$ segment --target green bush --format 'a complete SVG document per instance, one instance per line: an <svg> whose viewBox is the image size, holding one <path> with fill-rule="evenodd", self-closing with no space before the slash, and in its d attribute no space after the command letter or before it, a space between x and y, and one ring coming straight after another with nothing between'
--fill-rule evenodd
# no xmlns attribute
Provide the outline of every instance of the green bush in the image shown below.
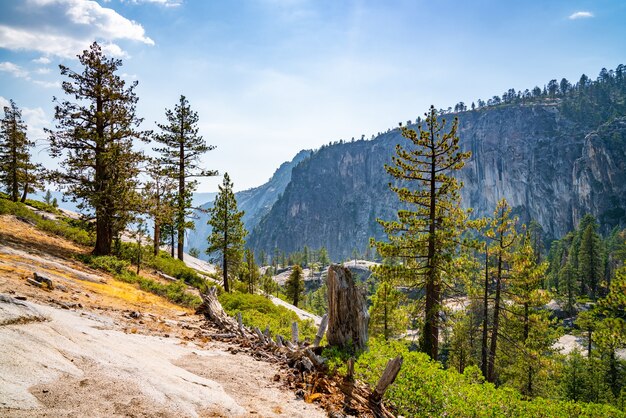
<svg viewBox="0 0 626 418"><path fill-rule="evenodd" d="M492 383L483 383L480 371L475 367L468 367L463 375L451 369L445 371L439 363L431 361L426 354L409 351L405 342L393 341L389 342L370 340L369 351L361 355L355 365L355 373L358 378L366 381L373 387L381 375L389 359L402 355L405 361L395 382L384 395L387 401L396 408L399 414L416 417L450 416L459 417L592 417L625 417L624 413L608 405L588 404L538 398L531 400L525 400L520 393L510 388L496 388Z"/></svg>
<svg viewBox="0 0 626 418"><path fill-rule="evenodd" d="M300 337L313 339L316 331L313 322L309 320L304 321L299 319L296 313L284 307L275 305L268 299L260 295L236 292L234 293L223 293L218 297L225 311L230 315L235 316L238 312L242 312L242 319L245 324L249 326L256 326L263 330L268 324L272 335L279 334L286 337L291 336L291 325L293 321L298 322Z"/></svg>
<svg viewBox="0 0 626 418"><path fill-rule="evenodd" d="M56 214L61 214L61 211L53 206L44 202L34 200L30 199L26 199L25 204L34 208L51 213Z"/></svg>

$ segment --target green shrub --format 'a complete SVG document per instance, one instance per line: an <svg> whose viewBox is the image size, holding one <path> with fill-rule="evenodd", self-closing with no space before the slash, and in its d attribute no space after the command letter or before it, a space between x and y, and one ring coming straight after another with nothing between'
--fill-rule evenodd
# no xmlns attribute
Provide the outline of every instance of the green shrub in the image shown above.
<svg viewBox="0 0 626 418"><path fill-rule="evenodd" d="M51 213L56 214L61 214L61 211L50 204L43 202L30 199L26 199L25 204L34 208Z"/></svg>
<svg viewBox="0 0 626 418"><path fill-rule="evenodd" d="M275 305L268 299L260 295L234 292L236 293L223 293L218 297L225 311L230 315L235 316L238 312L242 312L242 319L245 324L249 326L256 326L263 330L268 324L272 335L279 334L286 337L291 336L291 325L293 321L298 322L300 337L313 339L315 335L316 330L312 321L308 320L304 321L299 319L296 313L284 307Z"/></svg>
<svg viewBox="0 0 626 418"><path fill-rule="evenodd" d="M37 228L65 238L75 242L81 245L92 246L95 242L94 237L92 233L86 229L84 221L77 221L62 217L56 220L46 219L36 214L22 203L18 202L13 202L7 199L0 198L0 214L10 214L34 224Z"/></svg>
<svg viewBox="0 0 626 418"><path fill-rule="evenodd" d="M426 354L409 351L405 342L393 341L389 342L370 340L369 351L361 355L355 365L355 373L358 378L366 381L373 387L381 375L389 359L401 354L405 360L395 382L385 394L385 399L403 415L417 417L449 416L460 417L605 417L625 417L624 413L608 405L578 403L540 398L525 400L520 393L510 388L496 388L492 383L483 383L480 371L475 367L468 367L463 375L451 369L445 371L439 363L431 361Z"/></svg>

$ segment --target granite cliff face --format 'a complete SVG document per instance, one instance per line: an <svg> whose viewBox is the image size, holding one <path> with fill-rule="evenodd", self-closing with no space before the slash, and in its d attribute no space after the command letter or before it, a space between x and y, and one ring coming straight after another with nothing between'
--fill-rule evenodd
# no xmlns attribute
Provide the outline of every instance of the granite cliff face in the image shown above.
<svg viewBox="0 0 626 418"><path fill-rule="evenodd" d="M259 220L268 214L273 205L279 197L284 191L291 179L292 168L311 155L311 150L302 150L291 161L283 163L275 172L268 182L258 187L235 193L238 204L238 208L245 212L243 219L244 225L248 231L252 231L256 226ZM210 226L207 223L209 215L202 211L196 211L195 230L190 230L187 242L187 248L196 248L200 250L201 257L205 258L204 252L207 247L207 238L211 232ZM213 193L210 199L199 207L205 210L213 207L213 200L217 193Z"/></svg>
<svg viewBox="0 0 626 418"><path fill-rule="evenodd" d="M459 137L463 149L472 151L472 156L459 175L464 184L462 192L463 206L474 208L474 217L492 214L498 199L505 197L523 222L537 220L548 237L559 237L571 230L586 213L592 213L600 222L605 231L616 225L626 225L626 116L600 126L578 123L563 114L556 102L528 105L511 105L459 113ZM326 247L334 260L348 257L354 249L364 253L370 237L383 238L383 232L375 218L393 219L399 206L396 196L389 191L387 184L391 179L384 169L384 164L390 163L395 144L407 142L396 128L372 140L336 144L322 148L293 168L291 180L281 196L254 229L249 238L249 245L257 251L262 249L269 253L276 247L287 252L298 250L307 245L311 248Z"/></svg>

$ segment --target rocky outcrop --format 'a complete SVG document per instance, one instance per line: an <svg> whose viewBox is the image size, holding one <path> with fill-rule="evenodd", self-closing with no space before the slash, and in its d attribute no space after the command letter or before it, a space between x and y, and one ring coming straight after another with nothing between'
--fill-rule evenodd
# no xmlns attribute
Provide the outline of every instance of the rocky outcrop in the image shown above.
<svg viewBox="0 0 626 418"><path fill-rule="evenodd" d="M626 225L626 181L625 176L626 118L618 118L599 127L589 126L566 117L557 103L502 106L461 113L459 131L461 147L472 152L472 156L458 176L464 184L462 195L463 206L474 208L473 216L491 215L499 198L506 198L522 222L537 221L542 227L546 237L558 238L573 228L587 212L598 218L605 232L616 225ZM287 252L299 250L305 245L311 248L326 247L334 260L345 259L356 250L364 254L370 237L382 239L384 234L376 219L393 219L400 206L397 197L387 189L391 178L384 170L384 165L389 164L396 144L407 142L396 128L369 141L358 141L325 146L293 168L290 183L269 212L258 224L249 238L249 245L257 251L262 249L269 253L276 247ZM449 120L456 115L445 115Z"/></svg>

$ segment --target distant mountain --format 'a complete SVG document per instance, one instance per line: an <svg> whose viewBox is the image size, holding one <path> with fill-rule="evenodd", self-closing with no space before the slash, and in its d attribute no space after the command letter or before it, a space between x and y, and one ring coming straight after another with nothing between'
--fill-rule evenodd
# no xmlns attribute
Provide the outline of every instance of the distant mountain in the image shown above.
<svg viewBox="0 0 626 418"><path fill-rule="evenodd" d="M311 155L312 151L308 150L302 150L291 161L283 163L275 172L268 182L258 187L235 193L238 204L238 208L245 212L243 219L245 227L248 231L252 231L263 217L267 215L274 204L278 199L291 179L292 169ZM196 248L200 250L202 258L206 258L204 251L207 247L207 238L212 230L207 224L208 216L204 211L212 207L216 192L210 199L200 206L201 210L196 212L195 226L195 230L188 231L187 248Z"/></svg>
<svg viewBox="0 0 626 418"><path fill-rule="evenodd" d="M559 238L574 227L587 212L598 218L604 233L616 225L626 226L626 73L602 76L596 81L574 86L562 94L540 93L537 98L514 94L507 97L507 103L442 115L449 120L458 115L460 121L459 134L461 147L472 152L472 156L459 175L464 184L462 191L463 206L474 208L474 216L491 215L499 198L506 198L522 222L537 221L543 229L546 238ZM369 237L385 238L376 218L395 219L400 203L387 185L391 178L384 170L384 165L390 163L396 144L408 142L401 135L399 129L393 129L371 140L336 144L323 147L293 169L291 181L269 212L258 224L247 241L256 252L263 250L271 254L276 247L286 252L301 250L306 244L309 248L326 247L334 261L348 258L355 248L361 254L367 249Z"/></svg>

